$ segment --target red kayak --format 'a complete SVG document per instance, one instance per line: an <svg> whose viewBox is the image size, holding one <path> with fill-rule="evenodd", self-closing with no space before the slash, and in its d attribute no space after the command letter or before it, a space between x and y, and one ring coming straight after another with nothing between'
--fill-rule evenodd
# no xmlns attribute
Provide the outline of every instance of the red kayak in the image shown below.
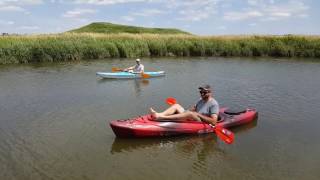
<svg viewBox="0 0 320 180"><path fill-rule="evenodd" d="M123 120L114 120L110 122L110 126L117 137L149 137L166 136L170 136L186 134L198 134L209 133L214 132L214 127L212 127L206 123L191 120L179 121L154 121L152 116L149 113L148 115L140 116L136 118L129 119ZM256 118L258 114L255 109L247 109L243 111L231 111L226 108L221 108L219 114L219 118L218 125L225 128L230 127L237 126L248 123L252 121Z"/></svg>

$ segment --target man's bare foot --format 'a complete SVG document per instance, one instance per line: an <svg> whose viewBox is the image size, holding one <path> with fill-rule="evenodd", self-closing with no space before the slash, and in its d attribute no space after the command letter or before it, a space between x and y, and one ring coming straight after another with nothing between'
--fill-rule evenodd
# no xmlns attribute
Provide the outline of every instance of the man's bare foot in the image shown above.
<svg viewBox="0 0 320 180"><path fill-rule="evenodd" d="M158 113L152 108L148 109L150 110L151 114L154 119L158 119L159 117L159 113Z"/></svg>

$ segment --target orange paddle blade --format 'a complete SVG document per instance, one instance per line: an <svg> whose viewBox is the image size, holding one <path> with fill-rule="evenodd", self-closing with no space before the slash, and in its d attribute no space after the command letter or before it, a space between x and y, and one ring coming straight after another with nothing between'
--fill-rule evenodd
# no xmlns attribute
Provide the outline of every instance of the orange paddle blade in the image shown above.
<svg viewBox="0 0 320 180"><path fill-rule="evenodd" d="M173 105L177 103L176 99L172 97L168 97L166 100L166 103L169 105Z"/></svg>
<svg viewBox="0 0 320 180"><path fill-rule="evenodd" d="M215 133L216 133L218 137L226 143L228 144L232 144L234 141L234 134L233 132L218 125L217 125L215 129Z"/></svg>
<svg viewBox="0 0 320 180"><path fill-rule="evenodd" d="M146 74L142 72L141 75L142 78L150 78L150 75L148 74Z"/></svg>
<svg viewBox="0 0 320 180"><path fill-rule="evenodd" d="M112 70L113 72L122 71L122 69L114 67L112 67Z"/></svg>

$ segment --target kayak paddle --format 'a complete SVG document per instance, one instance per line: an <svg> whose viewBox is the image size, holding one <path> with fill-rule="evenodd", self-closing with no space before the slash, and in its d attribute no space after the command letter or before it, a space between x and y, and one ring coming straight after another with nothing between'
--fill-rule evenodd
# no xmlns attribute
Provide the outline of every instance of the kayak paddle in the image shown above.
<svg viewBox="0 0 320 180"><path fill-rule="evenodd" d="M214 131L215 129L215 132L219 138L223 140L224 142L228 144L232 144L234 140L234 133L231 131L222 127L222 126L218 124L216 125ZM215 126L212 126L211 124L209 125L213 127Z"/></svg>
<svg viewBox="0 0 320 180"><path fill-rule="evenodd" d="M214 128L214 130L218 137L226 143L228 144L232 144L234 141L234 133L231 131L222 127L222 125L216 124L216 126L214 126L210 124L209 125ZM176 99L172 97L168 97L166 100L166 103L169 105L173 105L177 103Z"/></svg>
<svg viewBox="0 0 320 180"><path fill-rule="evenodd" d="M176 99L172 97L168 97L166 100L166 103L169 105L173 105L177 103Z"/></svg>
<svg viewBox="0 0 320 180"><path fill-rule="evenodd" d="M145 74L143 71L141 74L142 79L143 78L150 78L150 75L149 74Z"/></svg>
<svg viewBox="0 0 320 180"><path fill-rule="evenodd" d="M112 72L124 71L122 70L124 69L116 68L116 67L112 67Z"/></svg>
<svg viewBox="0 0 320 180"><path fill-rule="evenodd" d="M119 68L113 67L112 68L112 72L116 72L123 71L125 70ZM150 78L150 75L149 74L145 74L143 71L141 74L142 79L143 78Z"/></svg>

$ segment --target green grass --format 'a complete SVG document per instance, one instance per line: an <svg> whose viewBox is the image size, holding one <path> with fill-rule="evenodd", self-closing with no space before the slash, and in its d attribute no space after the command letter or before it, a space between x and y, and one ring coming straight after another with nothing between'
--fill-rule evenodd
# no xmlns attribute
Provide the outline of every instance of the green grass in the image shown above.
<svg viewBox="0 0 320 180"><path fill-rule="evenodd" d="M86 26L76 29L70 31L68 32L75 33L103 33L107 34L116 33L125 33L140 34L144 33L161 34L191 34L177 29L161 28L149 28L133 26L115 24L103 22L95 22L97 23L92 23Z"/></svg>
<svg viewBox="0 0 320 180"><path fill-rule="evenodd" d="M172 56L246 56L250 57L254 56L259 57L263 56L282 57L311 57L320 58L320 36L296 36L292 35L276 36L200 36L177 34L112 34L90 33L63 33L65 34L47 35L9 36L4 36L0 37L0 64L40 62L71 61L110 58L155 57Z"/></svg>

